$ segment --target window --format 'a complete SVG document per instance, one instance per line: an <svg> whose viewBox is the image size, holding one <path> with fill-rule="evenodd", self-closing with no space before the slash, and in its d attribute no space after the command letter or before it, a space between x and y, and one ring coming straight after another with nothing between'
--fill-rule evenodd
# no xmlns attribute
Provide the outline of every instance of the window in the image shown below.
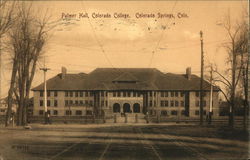
<svg viewBox="0 0 250 160"><path fill-rule="evenodd" d="M196 101L196 107L199 107L200 103L199 105L199 101Z"/></svg>
<svg viewBox="0 0 250 160"><path fill-rule="evenodd" d="M80 97L83 97L83 92L80 92Z"/></svg>
<svg viewBox="0 0 250 160"><path fill-rule="evenodd" d="M174 101L171 101L170 104L172 108L174 105Z"/></svg>
<svg viewBox="0 0 250 160"><path fill-rule="evenodd" d="M105 101L105 106L108 106L108 101Z"/></svg>
<svg viewBox="0 0 250 160"><path fill-rule="evenodd" d="M177 101L175 101L175 106L178 107L179 106L179 102Z"/></svg>
<svg viewBox="0 0 250 160"><path fill-rule="evenodd" d="M50 97L50 91L47 91L47 97Z"/></svg>
<svg viewBox="0 0 250 160"><path fill-rule="evenodd" d="M117 96L120 97L121 95L120 91L119 93L118 91Z"/></svg>
<svg viewBox="0 0 250 160"><path fill-rule="evenodd" d="M72 105L73 103L72 99L71 101L70 99L69 104Z"/></svg>
<svg viewBox="0 0 250 160"><path fill-rule="evenodd" d="M165 101L165 106L168 107L169 106L168 101Z"/></svg>
<svg viewBox="0 0 250 160"><path fill-rule="evenodd" d="M161 97L164 97L164 92L161 92Z"/></svg>
<svg viewBox="0 0 250 160"><path fill-rule="evenodd" d="M161 115L163 116L167 116L167 111L161 111Z"/></svg>
<svg viewBox="0 0 250 160"><path fill-rule="evenodd" d="M123 97L126 97L127 95L128 94L124 91L123 93Z"/></svg>
<svg viewBox="0 0 250 160"><path fill-rule="evenodd" d="M58 96L58 92L56 91L54 91L54 97L57 97Z"/></svg>
<svg viewBox="0 0 250 160"><path fill-rule="evenodd" d="M199 91L196 91L195 94L196 97L199 97L200 94Z"/></svg>
<svg viewBox="0 0 250 160"><path fill-rule="evenodd" d="M160 101L162 108L164 105L164 101Z"/></svg>
<svg viewBox="0 0 250 160"><path fill-rule="evenodd" d="M141 95L138 91L137 96L138 97L142 96Z"/></svg>
<svg viewBox="0 0 250 160"><path fill-rule="evenodd" d="M93 92L89 92L89 96L92 97L93 96Z"/></svg>
<svg viewBox="0 0 250 160"><path fill-rule="evenodd" d="M67 115L71 115L72 114L71 110L66 110L65 113Z"/></svg>
<svg viewBox="0 0 250 160"><path fill-rule="evenodd" d="M101 101L101 106L104 106L104 101Z"/></svg>
<svg viewBox="0 0 250 160"><path fill-rule="evenodd" d="M40 92L40 97L43 97L43 93L45 92L41 91Z"/></svg>
<svg viewBox="0 0 250 160"><path fill-rule="evenodd" d="M86 113L86 115L92 115L92 111L91 110L87 110Z"/></svg>
<svg viewBox="0 0 250 160"><path fill-rule="evenodd" d="M70 97L73 97L73 91L70 91Z"/></svg>
<svg viewBox="0 0 250 160"><path fill-rule="evenodd" d="M79 93L78 95L78 92L75 92L75 97L78 97Z"/></svg>
<svg viewBox="0 0 250 160"><path fill-rule="evenodd" d="M184 92L181 92L180 95L182 98L184 96Z"/></svg>
<svg viewBox="0 0 250 160"><path fill-rule="evenodd" d="M186 115L186 114L185 110L182 110L181 113L181 115Z"/></svg>
<svg viewBox="0 0 250 160"><path fill-rule="evenodd" d="M39 115L43 115L43 110L39 110Z"/></svg>
<svg viewBox="0 0 250 160"><path fill-rule="evenodd" d="M181 106L184 107L184 101L181 101Z"/></svg>
<svg viewBox="0 0 250 160"><path fill-rule="evenodd" d="M104 97L104 91L101 91L101 97Z"/></svg>
<svg viewBox="0 0 250 160"><path fill-rule="evenodd" d="M172 110L171 113L171 115L177 115L177 111L176 110Z"/></svg>
<svg viewBox="0 0 250 160"><path fill-rule="evenodd" d="M76 113L74 114L78 115L82 115L82 111L80 110L76 110Z"/></svg>
<svg viewBox="0 0 250 160"><path fill-rule="evenodd" d="M171 92L171 97L174 97L174 92Z"/></svg>
<svg viewBox="0 0 250 160"><path fill-rule="evenodd" d="M40 100L40 106L43 106L43 100Z"/></svg>
<svg viewBox="0 0 250 160"><path fill-rule="evenodd" d="M199 115L199 110L196 110L195 113L195 115Z"/></svg>
<svg viewBox="0 0 250 160"><path fill-rule="evenodd" d="M203 101L203 105L205 108L206 104L206 101Z"/></svg>
<svg viewBox="0 0 250 160"><path fill-rule="evenodd" d="M131 93L129 92L127 94L129 98L131 95Z"/></svg>
<svg viewBox="0 0 250 160"><path fill-rule="evenodd" d="M178 97L179 96L179 92L175 92L175 97Z"/></svg>
<svg viewBox="0 0 250 160"><path fill-rule="evenodd" d="M65 97L68 97L69 94L68 91L65 91Z"/></svg>
<svg viewBox="0 0 250 160"><path fill-rule="evenodd" d="M83 101L81 99L80 101L80 105L83 105Z"/></svg>
<svg viewBox="0 0 250 160"><path fill-rule="evenodd" d="M58 115L58 111L56 110L54 110L53 113L54 115Z"/></svg>
<svg viewBox="0 0 250 160"><path fill-rule="evenodd" d="M58 105L57 100L54 100L54 106L57 107Z"/></svg>
<svg viewBox="0 0 250 160"><path fill-rule="evenodd" d="M116 92L113 92L113 97L116 97Z"/></svg>
<svg viewBox="0 0 250 160"><path fill-rule="evenodd" d="M47 106L48 106L52 105L50 104L50 100L47 100Z"/></svg>
<svg viewBox="0 0 250 160"><path fill-rule="evenodd" d="M88 100L85 100L85 104L88 105Z"/></svg>
<svg viewBox="0 0 250 160"><path fill-rule="evenodd" d="M133 97L136 97L136 92L133 92Z"/></svg>
<svg viewBox="0 0 250 160"><path fill-rule="evenodd" d="M89 102L90 107L91 106L93 105L93 101L91 99Z"/></svg>
<svg viewBox="0 0 250 160"><path fill-rule="evenodd" d="M76 105L78 105L78 101L76 99L75 104Z"/></svg>
<svg viewBox="0 0 250 160"><path fill-rule="evenodd" d="M149 106L152 107L153 103L152 105L152 100L149 101Z"/></svg>
<svg viewBox="0 0 250 160"><path fill-rule="evenodd" d="M47 110L47 112L50 116L51 115L51 111L49 110Z"/></svg>
<svg viewBox="0 0 250 160"><path fill-rule="evenodd" d="M152 92L149 92L149 96L152 97Z"/></svg>
<svg viewBox="0 0 250 160"><path fill-rule="evenodd" d="M85 96L88 97L89 95L89 94L86 90Z"/></svg>
<svg viewBox="0 0 250 160"><path fill-rule="evenodd" d="M156 101L154 101L154 106L156 106Z"/></svg>
<svg viewBox="0 0 250 160"><path fill-rule="evenodd" d="M65 100L65 106L68 106L69 105L68 100Z"/></svg>
<svg viewBox="0 0 250 160"><path fill-rule="evenodd" d="M168 97L168 92L165 92L165 97Z"/></svg>

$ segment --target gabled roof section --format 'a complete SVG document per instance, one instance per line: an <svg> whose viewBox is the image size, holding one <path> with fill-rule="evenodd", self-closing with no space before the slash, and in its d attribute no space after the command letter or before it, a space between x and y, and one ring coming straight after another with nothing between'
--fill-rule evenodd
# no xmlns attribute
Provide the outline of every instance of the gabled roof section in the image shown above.
<svg viewBox="0 0 250 160"><path fill-rule="evenodd" d="M113 80L113 82L136 82L139 80L137 78L130 73L126 72L125 72Z"/></svg>

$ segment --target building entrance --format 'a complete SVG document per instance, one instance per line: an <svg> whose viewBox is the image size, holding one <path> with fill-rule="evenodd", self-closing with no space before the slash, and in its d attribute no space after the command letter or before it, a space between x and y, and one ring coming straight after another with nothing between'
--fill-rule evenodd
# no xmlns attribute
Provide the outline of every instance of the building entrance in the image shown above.
<svg viewBox="0 0 250 160"><path fill-rule="evenodd" d="M123 105L123 112L126 113L130 113L131 112L130 108L130 104L126 103Z"/></svg>

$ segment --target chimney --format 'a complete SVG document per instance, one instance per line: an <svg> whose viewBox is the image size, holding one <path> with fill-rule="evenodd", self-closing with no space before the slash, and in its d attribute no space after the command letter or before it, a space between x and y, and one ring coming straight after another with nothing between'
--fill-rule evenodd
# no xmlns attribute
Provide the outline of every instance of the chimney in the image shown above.
<svg viewBox="0 0 250 160"><path fill-rule="evenodd" d="M189 81L191 78L191 67L187 67L186 70L186 76Z"/></svg>
<svg viewBox="0 0 250 160"><path fill-rule="evenodd" d="M64 79L66 75L67 69L64 67L62 67L61 70L61 79Z"/></svg>

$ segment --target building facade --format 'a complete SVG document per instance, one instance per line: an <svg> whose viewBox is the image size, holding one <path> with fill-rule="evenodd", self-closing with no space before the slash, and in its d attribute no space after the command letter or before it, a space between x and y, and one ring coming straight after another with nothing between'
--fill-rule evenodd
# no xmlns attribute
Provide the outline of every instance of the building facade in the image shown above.
<svg viewBox="0 0 250 160"><path fill-rule="evenodd" d="M156 69L152 68L98 68L88 74L83 73L75 74L67 74L65 68L62 68L62 72L51 79L47 80L47 108L51 116L74 116L97 115L104 115L107 117L117 114L125 113L130 114L136 113L139 114L160 115L163 117L174 117L178 116L185 117L199 117L200 83L200 77L191 74L191 68L187 68L186 74L181 74L163 73ZM34 93L34 106L33 115L38 116L44 116L44 84L41 84L33 89ZM204 100L203 105L204 111L204 115L208 114L210 105L210 90L211 86L206 80L203 87L204 93ZM212 102L213 116L218 116L218 100L219 88L213 85Z"/></svg>

